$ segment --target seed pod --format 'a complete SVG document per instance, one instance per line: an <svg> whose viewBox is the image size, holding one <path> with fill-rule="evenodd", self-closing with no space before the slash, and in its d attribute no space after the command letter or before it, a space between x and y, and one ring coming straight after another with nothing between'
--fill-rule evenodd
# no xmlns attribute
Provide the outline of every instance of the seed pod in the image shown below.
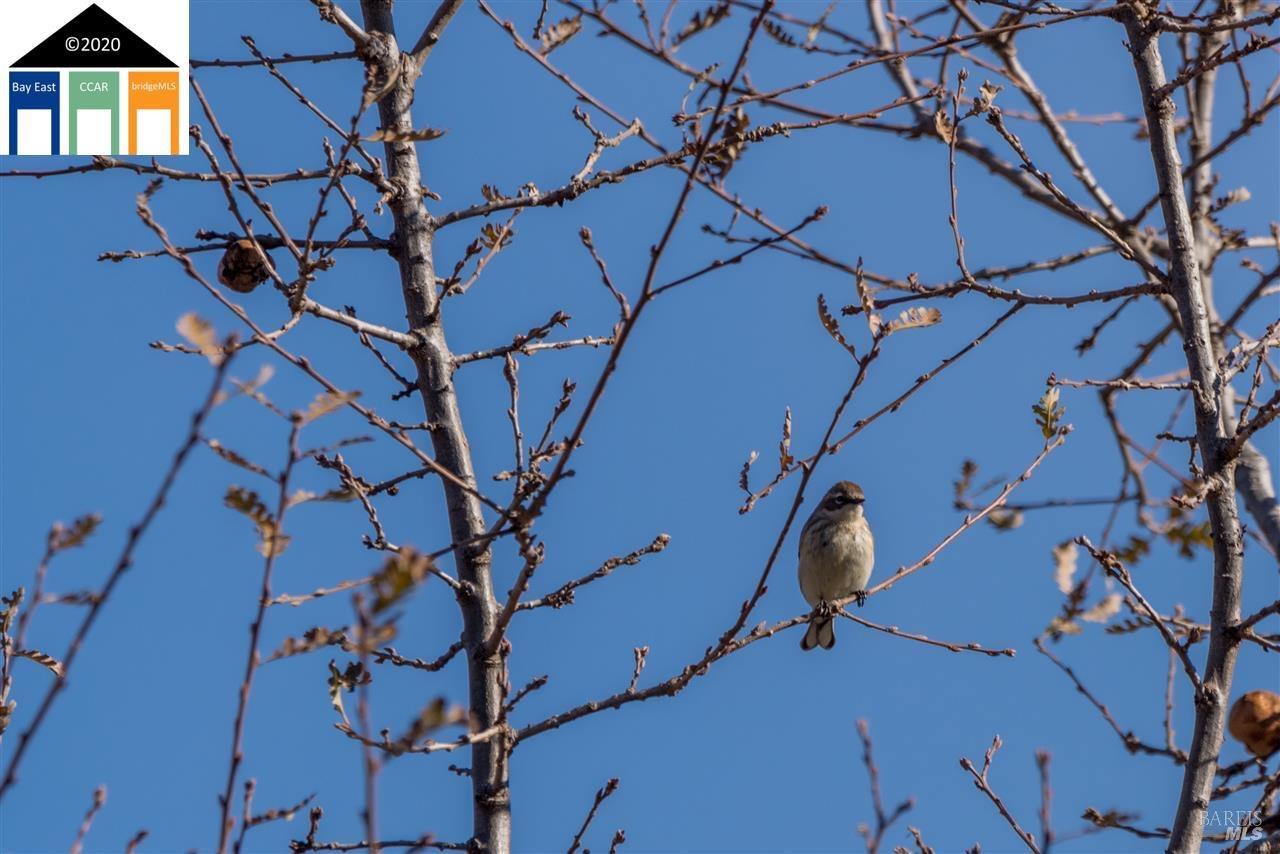
<svg viewBox="0 0 1280 854"><path fill-rule="evenodd" d="M1232 736L1244 744L1247 749L1258 757L1265 758L1280 749L1280 694L1264 690L1247 692L1239 698L1231 709L1229 719L1229 730Z"/></svg>
<svg viewBox="0 0 1280 854"><path fill-rule="evenodd" d="M241 239L236 241L227 248L219 264L218 271L218 279L221 284L239 293L250 293L268 278L268 273L252 241L248 239Z"/></svg>

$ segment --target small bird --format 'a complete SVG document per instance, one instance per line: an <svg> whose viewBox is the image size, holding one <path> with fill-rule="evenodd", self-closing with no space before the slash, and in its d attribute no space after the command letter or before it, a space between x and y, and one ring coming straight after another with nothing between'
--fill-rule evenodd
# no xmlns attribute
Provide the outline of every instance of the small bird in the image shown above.
<svg viewBox="0 0 1280 854"><path fill-rule="evenodd" d="M860 485L840 480L829 489L802 529L799 544L798 578L802 594L814 611L800 647L806 651L818 646L830 650L835 644L832 603L855 596L860 606L865 598L864 588L871 575L874 562L874 539L864 513L865 495Z"/></svg>

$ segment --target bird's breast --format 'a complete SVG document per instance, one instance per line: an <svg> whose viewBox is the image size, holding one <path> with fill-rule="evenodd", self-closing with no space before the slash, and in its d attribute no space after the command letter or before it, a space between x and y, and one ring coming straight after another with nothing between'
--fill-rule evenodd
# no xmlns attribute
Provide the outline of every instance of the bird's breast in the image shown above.
<svg viewBox="0 0 1280 854"><path fill-rule="evenodd" d="M874 543L868 526L861 519L859 524L838 524L814 525L801 537L799 562L799 577L802 593L811 606L821 601L832 601L848 597L865 586L870 577L874 561Z"/></svg>

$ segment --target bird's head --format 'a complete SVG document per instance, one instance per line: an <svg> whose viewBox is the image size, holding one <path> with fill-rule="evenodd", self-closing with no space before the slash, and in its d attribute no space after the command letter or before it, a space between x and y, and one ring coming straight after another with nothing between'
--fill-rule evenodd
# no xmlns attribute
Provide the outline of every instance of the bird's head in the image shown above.
<svg viewBox="0 0 1280 854"><path fill-rule="evenodd" d="M858 484L847 481L840 481L833 485L823 497L821 505L822 510L829 515L839 518L858 518L862 517L865 498L863 490Z"/></svg>

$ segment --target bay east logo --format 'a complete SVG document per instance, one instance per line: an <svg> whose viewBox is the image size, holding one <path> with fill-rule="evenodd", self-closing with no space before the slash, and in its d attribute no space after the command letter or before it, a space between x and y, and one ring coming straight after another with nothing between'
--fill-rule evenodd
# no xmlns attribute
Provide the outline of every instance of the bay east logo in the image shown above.
<svg viewBox="0 0 1280 854"><path fill-rule="evenodd" d="M188 152L188 10L186 0L105 0L87 5L81 0L43 0L39 3L8 4L0 13L0 62L4 63L6 77L0 103L0 155L182 155Z"/></svg>

